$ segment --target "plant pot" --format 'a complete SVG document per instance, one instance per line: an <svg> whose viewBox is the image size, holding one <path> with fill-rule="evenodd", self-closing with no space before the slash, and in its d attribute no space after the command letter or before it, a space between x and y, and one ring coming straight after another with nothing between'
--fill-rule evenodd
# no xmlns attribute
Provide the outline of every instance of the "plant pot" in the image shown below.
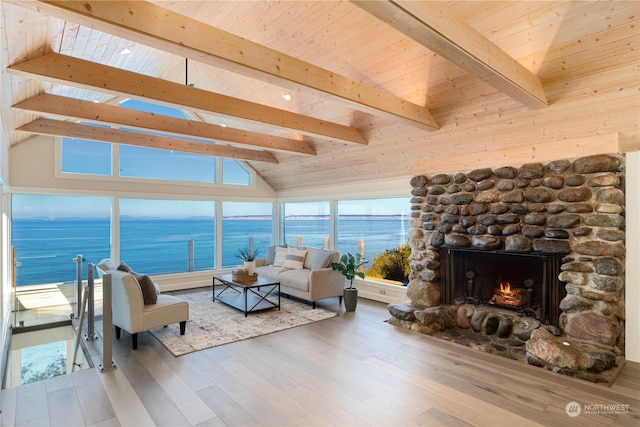
<svg viewBox="0 0 640 427"><path fill-rule="evenodd" d="M245 261L244 265L248 272L248 276L249 274L250 276L254 274L255 265L255 261Z"/></svg>
<svg viewBox="0 0 640 427"><path fill-rule="evenodd" d="M346 311L355 311L357 305L358 297L358 288L344 288L343 293L344 302Z"/></svg>

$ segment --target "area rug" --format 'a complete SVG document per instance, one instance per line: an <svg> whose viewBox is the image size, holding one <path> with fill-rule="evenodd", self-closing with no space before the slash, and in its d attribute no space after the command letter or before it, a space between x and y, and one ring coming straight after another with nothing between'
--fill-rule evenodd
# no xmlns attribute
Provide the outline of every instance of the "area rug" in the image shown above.
<svg viewBox="0 0 640 427"><path fill-rule="evenodd" d="M189 315L190 319L187 323L185 335L181 336L179 332L179 324L174 324L167 327L157 328L150 331L174 356L178 356L287 329L334 317L337 313L319 308L313 309L311 305L281 297L281 310L274 309L250 314L245 318L244 313L228 306L218 301L212 302L212 292L210 288L207 290L197 291L190 293L177 293L171 294L189 303Z"/></svg>

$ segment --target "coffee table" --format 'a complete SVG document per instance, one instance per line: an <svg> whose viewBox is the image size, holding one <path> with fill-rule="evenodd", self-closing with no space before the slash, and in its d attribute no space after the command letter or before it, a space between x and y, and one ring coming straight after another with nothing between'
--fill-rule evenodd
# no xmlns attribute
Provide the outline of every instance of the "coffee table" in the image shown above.
<svg viewBox="0 0 640 427"><path fill-rule="evenodd" d="M280 311L280 282L267 279L258 276L256 281L238 281L234 280L232 274L221 275L213 276L213 302L217 300L225 304L244 312L246 318L249 313L276 308ZM223 287L221 291L216 295L216 281L220 282ZM277 294L277 303L274 294Z"/></svg>

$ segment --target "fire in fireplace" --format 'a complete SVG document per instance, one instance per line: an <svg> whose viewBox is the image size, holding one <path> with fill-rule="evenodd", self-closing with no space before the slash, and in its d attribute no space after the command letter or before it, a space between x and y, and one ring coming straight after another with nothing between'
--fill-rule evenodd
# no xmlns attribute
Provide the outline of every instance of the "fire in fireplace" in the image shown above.
<svg viewBox="0 0 640 427"><path fill-rule="evenodd" d="M519 308L525 306L527 300L526 293L527 289L523 288L514 288L509 281L505 282L500 282L498 287L495 290L490 302L495 305L510 308ZM529 279L529 283L534 284Z"/></svg>
<svg viewBox="0 0 640 427"><path fill-rule="evenodd" d="M553 255L534 253L518 254L495 251L483 251L468 249L441 248L441 301L445 304L469 304L513 310L549 324L558 325L560 313L559 303L566 293L564 284L557 279L560 273L561 258Z"/></svg>

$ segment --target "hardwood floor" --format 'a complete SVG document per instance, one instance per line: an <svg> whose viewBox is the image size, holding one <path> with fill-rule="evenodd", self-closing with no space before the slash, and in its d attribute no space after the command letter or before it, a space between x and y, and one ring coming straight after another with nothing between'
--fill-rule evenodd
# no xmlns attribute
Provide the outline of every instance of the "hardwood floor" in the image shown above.
<svg viewBox="0 0 640 427"><path fill-rule="evenodd" d="M1 424L14 426L191 426L323 426L327 425L350 426L374 425L401 426L640 426L640 364L628 362L614 386L593 384L388 325L386 305L361 299L356 312L345 313L335 300L321 302L319 306L341 312L338 317L308 325L175 358L150 333L139 334L139 349L133 352L128 334L114 344L114 360L117 368L103 373L93 369L2 391ZM575 417L568 416L564 408L572 401L579 402L583 412ZM615 415L594 405L630 405Z"/></svg>

